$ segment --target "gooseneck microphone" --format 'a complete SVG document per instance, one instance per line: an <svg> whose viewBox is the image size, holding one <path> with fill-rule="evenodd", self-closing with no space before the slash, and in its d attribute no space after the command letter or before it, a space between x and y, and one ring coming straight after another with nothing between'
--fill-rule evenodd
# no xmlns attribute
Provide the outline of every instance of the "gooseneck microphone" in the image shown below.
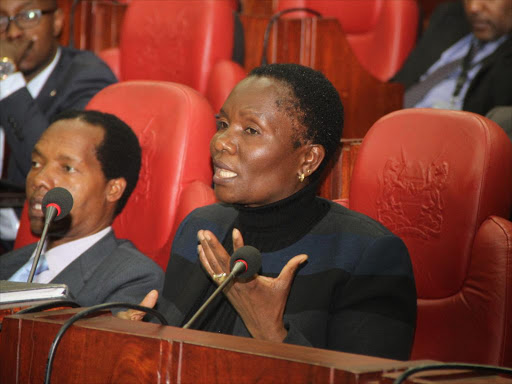
<svg viewBox="0 0 512 384"><path fill-rule="evenodd" d="M230 266L231 272L224 282L222 282L212 294L183 327L184 329L188 329L217 295L236 277L245 278L249 278L258 272L261 266L261 254L259 250L251 246L243 246L233 253L230 260Z"/></svg>
<svg viewBox="0 0 512 384"><path fill-rule="evenodd" d="M73 204L73 198L71 194L67 189L60 187L56 187L47 192L42 201L42 209L45 215L45 221L41 237L37 245L34 259L27 282L31 283L37 267L40 257L43 245L46 239L49 226L51 222L60 220L68 215L72 208Z"/></svg>
<svg viewBox="0 0 512 384"><path fill-rule="evenodd" d="M230 268L231 272L230 275L234 274L235 276L243 279L252 277L253 275L257 273L261 266L261 255L260 251L256 248L251 246L243 246L233 253L230 260Z"/></svg>

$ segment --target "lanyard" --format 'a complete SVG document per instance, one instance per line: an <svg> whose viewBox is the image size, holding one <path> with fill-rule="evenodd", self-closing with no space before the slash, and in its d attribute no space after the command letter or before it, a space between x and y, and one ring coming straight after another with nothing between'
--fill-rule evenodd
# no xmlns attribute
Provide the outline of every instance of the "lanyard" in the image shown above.
<svg viewBox="0 0 512 384"><path fill-rule="evenodd" d="M463 59L462 63L461 72L458 77L456 83L452 96L452 105L455 99L459 96L463 86L468 78L469 71L472 67L471 63L476 53L481 46L481 43L473 41L466 55Z"/></svg>

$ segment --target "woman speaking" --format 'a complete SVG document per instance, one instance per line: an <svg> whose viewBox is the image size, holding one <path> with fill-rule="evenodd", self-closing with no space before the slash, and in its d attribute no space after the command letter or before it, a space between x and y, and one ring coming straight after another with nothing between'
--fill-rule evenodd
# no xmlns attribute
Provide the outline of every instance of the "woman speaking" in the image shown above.
<svg viewBox="0 0 512 384"><path fill-rule="evenodd" d="M210 143L214 172L215 193L220 203L194 210L182 223L175 237L159 308L172 325L181 326L189 320L220 283L219 278L230 271L230 254L246 244L261 250L262 264L260 271L249 280L234 280L194 323L193 328L207 331L397 359L408 359L413 341L416 315L416 292L410 259L404 243L381 225L368 217L316 196L320 176L337 151L343 126L343 107L336 89L320 72L295 64L272 64L256 68L234 88L217 117L217 131ZM155 297L154 293L145 300L150 306Z"/></svg>

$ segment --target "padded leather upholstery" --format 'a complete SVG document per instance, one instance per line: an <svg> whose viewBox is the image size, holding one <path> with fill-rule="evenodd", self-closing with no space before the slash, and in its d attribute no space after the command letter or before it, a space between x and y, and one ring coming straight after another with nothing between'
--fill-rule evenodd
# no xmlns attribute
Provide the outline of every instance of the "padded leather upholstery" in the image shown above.
<svg viewBox="0 0 512 384"><path fill-rule="evenodd" d="M210 75L206 92L206 96L212 106L215 113L218 113L231 91L237 83L247 76L244 69L232 61L228 60L221 60L215 64ZM230 84L230 87L225 85Z"/></svg>
<svg viewBox="0 0 512 384"><path fill-rule="evenodd" d="M212 172L209 148L209 142L216 129L213 111L204 97L189 87L171 82L133 81L115 84L102 90L89 102L87 109L94 109L114 114L130 125L137 135L142 148L142 165L137 186L122 213L115 220L113 226L117 237L130 239L142 252L156 261L165 270L170 252L172 240L180 222L192 209L215 202L212 188ZM37 240L30 235L27 213L24 209L16 243L18 247Z"/></svg>
<svg viewBox="0 0 512 384"><path fill-rule="evenodd" d="M111 48L102 51L98 54L110 67L120 80L157 80L170 81L185 84L207 96L215 111L219 110L229 93L238 82L245 77L245 72L241 66L231 60L233 49L234 23L233 14L238 4L233 0L131 0L124 17L119 47Z"/></svg>
<svg viewBox="0 0 512 384"><path fill-rule="evenodd" d="M344 0L340 1L324 0L277 0L277 11L299 7L306 7L320 12L323 17L336 17L340 23L349 43L360 62L372 75L383 81L389 80L401 66L416 42L419 19L419 10L416 0ZM291 13L289 17L297 17L298 13ZM300 13L304 15L311 16L311 14Z"/></svg>
<svg viewBox="0 0 512 384"><path fill-rule="evenodd" d="M367 134L360 148L352 176L350 195L350 208L368 215L379 221L405 241L412 259L418 295L418 314L416 335L411 358L507 365L512 366L512 224L507 219L511 211L512 189L512 144L498 125L482 116L468 112L421 109L408 109L392 113L378 120Z"/></svg>
<svg viewBox="0 0 512 384"><path fill-rule="evenodd" d="M118 76L120 80L163 80L185 84L205 94L210 72L216 62L223 59L228 60L232 58L234 25L232 0L131 0L126 11L123 22L119 48L101 52L100 56L115 70L119 66ZM115 61L115 55L118 55L119 65Z"/></svg>

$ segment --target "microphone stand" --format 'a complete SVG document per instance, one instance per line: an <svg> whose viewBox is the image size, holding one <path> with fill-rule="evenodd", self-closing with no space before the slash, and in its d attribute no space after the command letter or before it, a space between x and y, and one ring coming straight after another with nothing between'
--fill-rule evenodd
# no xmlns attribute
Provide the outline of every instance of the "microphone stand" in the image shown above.
<svg viewBox="0 0 512 384"><path fill-rule="evenodd" d="M229 275L223 283L221 283L213 293L203 304L183 327L183 329L188 329L192 324L202 313L205 309L218 294L238 275L246 270L246 267L244 263L240 262L234 265L233 269Z"/></svg>
<svg viewBox="0 0 512 384"><path fill-rule="evenodd" d="M42 250L43 244L46 239L49 226L52 220L56 217L58 212L56 208L52 206L48 206L47 211L48 215L45 218L45 222L40 240L39 241L36 248L34 260L31 269L29 276L27 280L28 283L32 283L33 278L39 261Z"/></svg>

